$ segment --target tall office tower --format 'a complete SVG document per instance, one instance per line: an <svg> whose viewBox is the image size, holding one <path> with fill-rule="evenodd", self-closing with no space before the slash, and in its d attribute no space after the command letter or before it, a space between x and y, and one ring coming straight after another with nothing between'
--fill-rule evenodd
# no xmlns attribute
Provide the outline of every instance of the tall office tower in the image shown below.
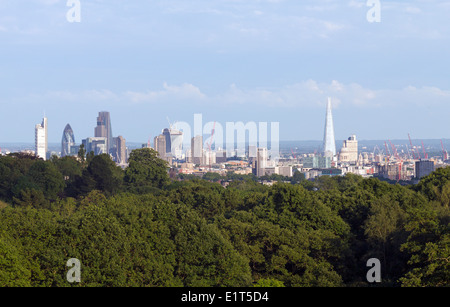
<svg viewBox="0 0 450 307"><path fill-rule="evenodd" d="M172 156L177 159L182 159L183 149L183 132L179 130L172 128L170 130L171 148Z"/></svg>
<svg viewBox="0 0 450 307"><path fill-rule="evenodd" d="M191 155L192 163L197 164L202 164L203 148L203 137L199 135L197 136L196 136L191 139Z"/></svg>
<svg viewBox="0 0 450 307"><path fill-rule="evenodd" d="M121 136L114 138L115 144L114 149L115 147L115 159L118 164L126 164L127 160L127 155L126 140Z"/></svg>
<svg viewBox="0 0 450 307"><path fill-rule="evenodd" d="M63 134L61 144L61 157L68 156L72 155L71 154L71 149L75 144L75 139L73 131L70 125L71 124L67 124L63 132Z"/></svg>
<svg viewBox="0 0 450 307"><path fill-rule="evenodd" d="M166 128L165 128L162 133L162 134L165 138L166 149L165 150L166 155L170 155L172 153L171 148L171 140L170 129Z"/></svg>
<svg viewBox="0 0 450 307"><path fill-rule="evenodd" d="M256 175L257 177L264 176L265 174L265 170L268 165L267 166L268 156L268 152L267 148L257 148L256 167Z"/></svg>
<svg viewBox="0 0 450 307"><path fill-rule="evenodd" d="M157 136L154 139L154 147L155 151L157 151L159 155L159 158L166 160L166 139L165 135L162 134Z"/></svg>
<svg viewBox="0 0 450 307"><path fill-rule="evenodd" d="M334 125L333 121L332 110L331 100L329 97L328 99L326 115L325 131L324 136L324 156L327 157L334 157L336 154L335 136L334 131Z"/></svg>
<svg viewBox="0 0 450 307"><path fill-rule="evenodd" d="M435 171L435 166L433 161L427 160L419 160L421 161L416 161L415 166L415 171L417 180L418 179L420 179L430 174Z"/></svg>
<svg viewBox="0 0 450 307"><path fill-rule="evenodd" d="M108 140L107 141L106 145L108 153L112 150L114 146L114 142L113 140L111 122L110 117L110 113L108 112L102 111L104 112L99 112L99 116L97 118L97 125L95 128L95 137L104 137Z"/></svg>
<svg viewBox="0 0 450 307"><path fill-rule="evenodd" d="M347 139L349 140L344 140L342 149L341 150L339 156L339 161L344 162L354 162L358 161L359 156L358 155L358 142L356 138L356 135L352 135L352 136Z"/></svg>
<svg viewBox="0 0 450 307"><path fill-rule="evenodd" d="M44 117L42 123L43 124L37 124L35 127L35 148L36 156L43 159L44 160L46 160L46 156L48 149L48 132L47 119L48 118Z"/></svg>

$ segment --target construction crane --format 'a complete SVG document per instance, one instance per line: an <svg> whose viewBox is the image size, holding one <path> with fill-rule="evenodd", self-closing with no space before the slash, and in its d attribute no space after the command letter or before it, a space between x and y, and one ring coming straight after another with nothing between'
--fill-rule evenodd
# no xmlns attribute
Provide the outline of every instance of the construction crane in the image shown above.
<svg viewBox="0 0 450 307"><path fill-rule="evenodd" d="M426 159L428 159L428 154L426 153L423 141L422 142L422 147L425 160Z"/></svg>
<svg viewBox="0 0 450 307"><path fill-rule="evenodd" d="M388 149L387 143L385 140L385 144L386 156L387 159L386 162L389 162L390 153Z"/></svg>
<svg viewBox="0 0 450 307"><path fill-rule="evenodd" d="M378 150L379 154L381 151L378 146L379 145L375 145L373 152L374 157L377 150Z"/></svg>
<svg viewBox="0 0 450 307"><path fill-rule="evenodd" d="M441 140L441 144L443 153L443 157L444 161L448 160L448 152L445 150L444 145L442 139Z"/></svg>
<svg viewBox="0 0 450 307"><path fill-rule="evenodd" d="M411 140L410 134L408 132L409 143L410 141L411 150L413 154L414 159L417 160L416 153L415 155L414 147Z"/></svg>
<svg viewBox="0 0 450 307"><path fill-rule="evenodd" d="M294 159L296 159L296 155L294 153L292 148L291 151Z"/></svg>
<svg viewBox="0 0 450 307"><path fill-rule="evenodd" d="M389 139L389 142L393 151L394 155L398 160L398 157L399 159L397 150L396 148Z"/></svg>

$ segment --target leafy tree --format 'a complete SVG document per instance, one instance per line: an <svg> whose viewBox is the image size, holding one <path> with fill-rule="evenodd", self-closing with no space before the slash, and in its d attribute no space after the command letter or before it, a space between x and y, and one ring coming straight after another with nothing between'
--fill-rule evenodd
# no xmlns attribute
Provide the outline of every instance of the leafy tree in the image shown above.
<svg viewBox="0 0 450 307"><path fill-rule="evenodd" d="M272 287L285 287L283 282L273 279L269 279L261 278L263 279L259 279L254 285L254 287L264 287L268 288Z"/></svg>
<svg viewBox="0 0 450 307"><path fill-rule="evenodd" d="M431 204L431 206L411 209L405 229L411 233L400 249L409 255L408 267L408 271L400 280L402 286L413 287L444 287L450 285L450 266L449 262L450 258L450 211L447 207L443 210L441 204Z"/></svg>
<svg viewBox="0 0 450 307"><path fill-rule="evenodd" d="M65 185L63 177L56 167L50 162L46 161L38 160L31 166L27 175L31 178L32 182L37 185L47 199L51 200L55 200L58 195L63 191Z"/></svg>
<svg viewBox="0 0 450 307"><path fill-rule="evenodd" d="M167 170L168 167L167 162L159 158L157 152L149 148L144 148L140 149L136 149L131 152L129 159L129 164L125 171L124 181L129 187L137 189L148 187L148 186L160 188L164 187L169 181Z"/></svg>
<svg viewBox="0 0 450 307"><path fill-rule="evenodd" d="M94 190L99 190L108 195L112 195L120 190L123 179L123 172L121 168L115 165L108 154L102 154L93 157L89 162L87 168L83 169L81 178L80 176L76 177L71 196L85 195Z"/></svg>
<svg viewBox="0 0 450 307"><path fill-rule="evenodd" d="M79 148L79 150L77 156L79 160L83 165L86 159L86 151L84 145L85 144L81 144Z"/></svg>
<svg viewBox="0 0 450 307"><path fill-rule="evenodd" d="M17 243L6 235L0 232L0 284L4 287L31 287L31 273L28 268L28 264L26 258L23 257L21 250Z"/></svg>

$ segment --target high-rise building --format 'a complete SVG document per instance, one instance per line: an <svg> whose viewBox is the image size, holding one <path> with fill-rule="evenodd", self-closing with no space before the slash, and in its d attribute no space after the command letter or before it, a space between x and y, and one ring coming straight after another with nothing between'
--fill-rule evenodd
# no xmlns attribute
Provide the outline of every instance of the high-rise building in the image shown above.
<svg viewBox="0 0 450 307"><path fill-rule="evenodd" d="M166 128L165 128L162 133L162 134L165 138L165 147L166 145L165 154L167 156L172 154L171 146L171 138L170 129Z"/></svg>
<svg viewBox="0 0 450 307"><path fill-rule="evenodd" d="M170 131L171 147L171 152L173 157L177 159L182 159L183 153L183 132L179 130L172 128L168 131Z"/></svg>
<svg viewBox="0 0 450 307"><path fill-rule="evenodd" d="M44 117L42 123L35 126L35 152L36 156L43 159L45 161L47 157L46 157L48 149L48 132L47 119L48 118Z"/></svg>
<svg viewBox="0 0 450 307"><path fill-rule="evenodd" d="M427 160L419 160L421 161L416 161L415 166L415 171L417 180L418 179L420 179L430 174L435 170L435 166L433 161Z"/></svg>
<svg viewBox="0 0 450 307"><path fill-rule="evenodd" d="M166 136L162 134L157 136L154 139L154 147L155 151L157 151L161 159L166 160Z"/></svg>
<svg viewBox="0 0 450 307"><path fill-rule="evenodd" d="M268 152L267 148L257 148L256 167L256 176L259 177L264 176L265 174L265 170L268 165L267 160L268 162Z"/></svg>
<svg viewBox="0 0 450 307"><path fill-rule="evenodd" d="M110 113L108 112L102 111L104 112L99 112L99 114L97 118L97 125L95 128L95 137L105 137L106 139L106 143L107 153L110 153L114 146L114 142L113 137L111 124Z"/></svg>
<svg viewBox="0 0 450 307"><path fill-rule="evenodd" d="M341 150L339 156L339 161L344 162L354 162L358 161L359 156L358 155L358 142L356 138L356 135L352 135L352 136L347 139L349 140L344 140L342 149Z"/></svg>
<svg viewBox="0 0 450 307"><path fill-rule="evenodd" d="M172 157L177 159L181 159L182 157L183 141L183 134L180 130L174 129L171 125L171 128L165 128L163 131L162 136L163 134L166 140L166 156L168 157Z"/></svg>
<svg viewBox="0 0 450 307"><path fill-rule="evenodd" d="M334 157L336 154L335 136L334 129L333 117L332 112L332 107L331 100L332 99L328 98L325 127L324 138L323 147L324 145L324 150L323 152L325 157Z"/></svg>
<svg viewBox="0 0 450 307"><path fill-rule="evenodd" d="M248 153L248 159L249 163L251 163L256 160L257 154L257 146L255 145L248 145L247 149Z"/></svg>
<svg viewBox="0 0 450 307"><path fill-rule="evenodd" d="M194 137L191 140L191 155L192 163L197 164L201 164L203 159L202 160L203 154L203 137L199 135Z"/></svg>
<svg viewBox="0 0 450 307"><path fill-rule="evenodd" d="M123 165L127 163L127 155L126 140L121 136L114 138L115 144L114 149L115 147L115 161L119 164Z"/></svg>
<svg viewBox="0 0 450 307"><path fill-rule="evenodd" d="M71 124L67 124L63 132L63 134L61 144L61 157L68 156L72 155L73 150L72 149L73 146L75 146L75 139L73 131L70 125Z"/></svg>

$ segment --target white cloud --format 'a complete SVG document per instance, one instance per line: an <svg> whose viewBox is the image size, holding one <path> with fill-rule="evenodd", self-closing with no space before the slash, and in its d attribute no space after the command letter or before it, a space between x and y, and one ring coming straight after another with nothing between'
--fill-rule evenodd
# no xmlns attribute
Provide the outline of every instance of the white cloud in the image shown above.
<svg viewBox="0 0 450 307"><path fill-rule="evenodd" d="M171 85L164 83L161 90L133 91L116 92L107 89L97 90L87 90L78 92L72 91L53 91L40 95L36 94L27 96L23 101L48 102L53 102L58 104L71 103L99 104L97 105L112 104L124 106L131 105L157 105L162 108L177 108L190 107L195 105L201 107L209 106L213 107L228 108L238 107L248 111L257 108L265 108L269 110L273 108L286 110L323 108L327 102L327 98L331 96L334 108L352 108L372 110L378 109L405 108L430 107L447 107L450 100L450 90L443 89L431 86L424 86L420 87L410 86L398 89L371 89L356 83L343 83L333 79L330 83L319 82L312 79L276 88L244 88L232 83L228 88L219 93L207 95L198 87L189 83L178 85Z"/></svg>
<svg viewBox="0 0 450 307"><path fill-rule="evenodd" d="M128 91L123 94L123 98L128 101L135 103L156 103L171 100L178 101L196 100L200 101L207 97L201 92L199 88L191 84L185 83L180 86L169 85L165 82L163 85L163 90L157 91L148 91L144 92Z"/></svg>

